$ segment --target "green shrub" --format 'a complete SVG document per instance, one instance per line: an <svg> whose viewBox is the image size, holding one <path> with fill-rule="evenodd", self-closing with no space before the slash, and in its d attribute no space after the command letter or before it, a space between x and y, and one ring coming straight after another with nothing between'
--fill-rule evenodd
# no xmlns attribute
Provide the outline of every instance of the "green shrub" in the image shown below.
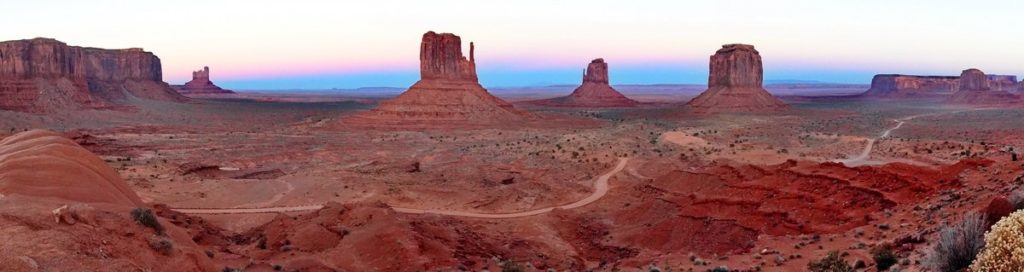
<svg viewBox="0 0 1024 272"><path fill-rule="evenodd" d="M855 270L842 258L840 256L838 251L831 251L823 258L819 260L815 261L811 261L808 265L808 270L814 272L851 272Z"/></svg>
<svg viewBox="0 0 1024 272"><path fill-rule="evenodd" d="M150 228L154 230L159 234L163 234L165 230L164 228L150 209L146 208L139 207L132 210L131 215L133 219L136 223Z"/></svg>
<svg viewBox="0 0 1024 272"><path fill-rule="evenodd" d="M895 253L894 253L890 244L883 244L883 245L873 248L871 252L876 268L880 271L884 271L888 269L894 265L898 263L898 258Z"/></svg>

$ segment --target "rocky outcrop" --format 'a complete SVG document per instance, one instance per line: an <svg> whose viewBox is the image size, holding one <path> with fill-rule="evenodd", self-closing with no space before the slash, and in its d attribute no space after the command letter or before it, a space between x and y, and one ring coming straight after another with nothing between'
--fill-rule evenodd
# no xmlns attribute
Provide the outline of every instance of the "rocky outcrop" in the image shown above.
<svg viewBox="0 0 1024 272"><path fill-rule="evenodd" d="M978 69L968 69L963 71L960 77L959 89L947 100L952 103L963 104L978 104L982 105L1001 104L1011 104L1021 102L1021 97L1004 90L996 90L991 87L988 76Z"/></svg>
<svg viewBox="0 0 1024 272"><path fill-rule="evenodd" d="M726 44L710 58L709 88L687 104L696 112L752 112L777 111L787 108L786 104L766 91L763 87L763 69L761 57L753 45L739 44Z"/></svg>
<svg viewBox="0 0 1024 272"><path fill-rule="evenodd" d="M863 94L870 97L891 98L909 98L932 97L947 95L951 94L958 88L960 78L956 76L921 76L890 74L875 75L872 81L871 88Z"/></svg>
<svg viewBox="0 0 1024 272"><path fill-rule="evenodd" d="M71 140L53 132L41 130L33 130L8 137L0 141L0 174L0 193L6 196L19 195L25 196L54 198L97 205L103 203L131 207L143 205L142 201L114 169L110 168L102 159L81 147Z"/></svg>
<svg viewBox="0 0 1024 272"><path fill-rule="evenodd" d="M961 76L926 76L891 74L880 74L873 77L871 88L863 94L864 96L882 98L915 98L942 97L950 95L959 90ZM1016 76L996 75L987 75L990 87L996 90L1012 91L1015 87L1017 81Z"/></svg>
<svg viewBox="0 0 1024 272"><path fill-rule="evenodd" d="M0 42L0 98L0 109L33 112L39 112L83 108L105 108L119 106L132 97L168 101L184 101L184 97L179 95L163 82L160 59L153 54L138 48L115 50L70 46L54 39L36 38L37 39Z"/></svg>
<svg viewBox="0 0 1024 272"><path fill-rule="evenodd" d="M460 37L446 32L439 34L431 31L424 34L420 48L421 79L404 92L394 99L382 102L374 109L347 118L342 122L349 125L379 127L426 127L449 126L484 126L523 120L531 115L515 108L510 104L492 95L478 83L475 68L474 45L470 42L470 54L468 59L462 54Z"/></svg>
<svg viewBox="0 0 1024 272"><path fill-rule="evenodd" d="M1017 89L1018 85L1017 77L1012 75L987 75L988 80L991 88L995 90L1004 91L1014 91Z"/></svg>
<svg viewBox="0 0 1024 272"><path fill-rule="evenodd" d="M529 104L545 106L564 107L633 107L641 103L628 98L609 85L608 65L602 58L592 60L583 74L582 84L573 91L569 96L550 99L527 102Z"/></svg>
<svg viewBox="0 0 1024 272"><path fill-rule="evenodd" d="M205 67L201 70L193 71L193 75L192 80L180 86L175 86L175 90L182 94L214 94L235 93L232 91L223 89L213 83L210 79L210 71L209 67Z"/></svg>

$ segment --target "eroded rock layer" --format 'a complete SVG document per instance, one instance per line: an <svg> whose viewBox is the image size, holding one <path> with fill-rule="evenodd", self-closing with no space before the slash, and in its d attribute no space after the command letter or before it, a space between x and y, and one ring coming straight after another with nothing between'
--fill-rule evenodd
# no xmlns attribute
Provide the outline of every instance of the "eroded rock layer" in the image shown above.
<svg viewBox="0 0 1024 272"><path fill-rule="evenodd" d="M567 107L633 107L640 103L627 97L622 94L609 85L608 65L603 59L599 58L593 60L586 69L583 75L582 84L573 91L569 96L537 101L533 104L548 106Z"/></svg>
<svg viewBox="0 0 1024 272"><path fill-rule="evenodd" d="M920 76L889 74L875 75L870 88L864 95L874 97L897 98L922 97L948 95L955 91L959 85L959 77L953 76Z"/></svg>
<svg viewBox="0 0 1024 272"><path fill-rule="evenodd" d="M980 70L976 69L969 69L963 71L960 77L959 90L950 97L948 101L952 103L963 104L1011 104L1021 102L1021 96L1011 93L1005 90L1001 90L993 89L988 76Z"/></svg>
<svg viewBox="0 0 1024 272"><path fill-rule="evenodd" d="M167 84L163 82L160 59L151 53L138 48L115 50L70 46L54 39L36 38L37 39L0 42L0 98L0 109L31 112L41 112L57 110L84 108L101 108L118 106L131 98L141 98L166 101L184 101L185 98L173 91Z"/></svg>
<svg viewBox="0 0 1024 272"><path fill-rule="evenodd" d="M223 89L213 83L210 79L210 71L209 67L205 67L201 70L193 71L193 75L192 80L180 86L175 86L175 88L179 93L186 94L207 94L230 93L235 93L232 91Z"/></svg>
<svg viewBox="0 0 1024 272"><path fill-rule="evenodd" d="M454 34L446 33L439 34L431 31L423 35L420 54L421 72L421 79L396 98L380 103L375 109L357 114L343 121L347 124L362 126L389 127L396 126L453 126L493 124L523 120L530 115L517 109L510 104L492 95L478 83L475 69L474 46L470 43L470 55L468 59L462 54L460 38Z"/></svg>
<svg viewBox="0 0 1024 272"><path fill-rule="evenodd" d="M786 104L766 91L763 87L763 70L762 61L758 51L752 45L738 44L726 44L710 58L709 88L687 104L697 112L752 112L777 111L786 108Z"/></svg>

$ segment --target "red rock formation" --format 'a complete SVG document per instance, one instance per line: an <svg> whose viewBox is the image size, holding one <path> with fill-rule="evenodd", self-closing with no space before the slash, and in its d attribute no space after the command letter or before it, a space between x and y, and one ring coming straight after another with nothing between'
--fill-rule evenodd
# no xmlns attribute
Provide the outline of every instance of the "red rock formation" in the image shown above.
<svg viewBox="0 0 1024 272"><path fill-rule="evenodd" d="M4 138L0 143L0 226L4 226L0 236L5 250L0 250L0 263L4 264L3 271L36 271L41 267L55 271L211 271L219 269L193 240L194 236L158 217L160 228L139 224L131 216L132 209L146 205L117 172L100 158L69 139L51 131L33 130ZM30 256L35 259L28 262L21 261Z"/></svg>
<svg viewBox="0 0 1024 272"><path fill-rule="evenodd" d="M907 98L930 97L948 95L955 91L959 84L959 77L955 76L920 76L889 74L877 75L873 78L871 88L863 95L872 97L893 98Z"/></svg>
<svg viewBox="0 0 1024 272"><path fill-rule="evenodd" d="M697 112L749 112L776 111L784 109L787 105L767 92L762 85L763 70L761 58L758 51L752 45L738 44L726 44L710 58L709 88L687 104Z"/></svg>
<svg viewBox="0 0 1024 272"><path fill-rule="evenodd" d="M209 67L205 67L201 70L193 71L193 75L192 80L180 86L175 86L175 89L182 94L206 94L229 93L235 93L232 91L223 89L213 83L210 79L210 72Z"/></svg>
<svg viewBox="0 0 1024 272"><path fill-rule="evenodd" d="M980 212L984 215L987 222L987 226L992 226L997 222L1004 217L1009 215L1015 211L1013 204L1009 200L1004 197L999 196L992 199L987 206L984 207Z"/></svg>
<svg viewBox="0 0 1024 272"><path fill-rule="evenodd" d="M81 108L97 108L115 106L133 97L167 101L184 101L185 98L179 95L162 82L162 72L159 58L152 54L137 48L117 50L111 50L70 46L53 39L37 38L30 40L23 40L0 42L0 98L0 109L35 112Z"/></svg>
<svg viewBox="0 0 1024 272"><path fill-rule="evenodd" d="M1012 75L987 75L988 80L992 89L1000 91L1014 91L1017 89L1018 85L1017 77Z"/></svg>
<svg viewBox="0 0 1024 272"><path fill-rule="evenodd" d="M599 58L593 60L584 71L582 84L572 92L569 96L529 102L531 104L546 106L567 107L633 107L640 103L628 98L609 85L608 69L608 65L603 59Z"/></svg>
<svg viewBox="0 0 1024 272"><path fill-rule="evenodd" d="M474 46L471 42L469 60L462 54L460 37L447 33L438 34L431 31L423 34L420 53L421 71L421 79L399 96L391 100L382 102L375 109L357 114L343 121L343 123L361 126L386 127L398 127L471 126L484 125L528 119L529 114L516 109L510 104L492 95L478 83L475 69Z"/></svg>
<svg viewBox="0 0 1024 272"><path fill-rule="evenodd" d="M992 90L988 77L981 71L977 69L969 69L963 71L960 77L959 90L947 100L952 103L963 104L1009 104L1021 102L1021 97L1003 90Z"/></svg>
<svg viewBox="0 0 1024 272"><path fill-rule="evenodd" d="M950 95L959 89L960 80L960 76L923 76L888 74L880 74L873 77L871 88L863 95L869 97L892 98L913 98L940 97ZM992 88L996 90L1001 90L1012 91L1017 83L1016 76L996 75L986 75Z"/></svg>

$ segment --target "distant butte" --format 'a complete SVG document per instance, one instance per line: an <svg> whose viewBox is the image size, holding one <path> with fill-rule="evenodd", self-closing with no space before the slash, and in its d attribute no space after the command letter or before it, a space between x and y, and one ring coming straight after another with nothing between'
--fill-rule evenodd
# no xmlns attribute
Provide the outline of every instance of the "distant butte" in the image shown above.
<svg viewBox="0 0 1024 272"><path fill-rule="evenodd" d="M945 97L951 95L959 89L961 78L960 76L927 76L911 75L889 74L881 74L874 76L870 89L863 94L864 97L885 98L892 98L896 99L907 98ZM999 75L985 75L989 80L991 89L1003 91L1013 91L1015 85L1017 85L1017 80L1016 76Z"/></svg>
<svg viewBox="0 0 1024 272"><path fill-rule="evenodd" d="M753 45L739 44L728 44L721 47L710 59L709 88L699 95L691 100L688 104L695 112L766 112L783 110L788 107L785 103L770 94L763 87L763 69L761 57Z"/></svg>
<svg viewBox="0 0 1024 272"><path fill-rule="evenodd" d="M1021 102L1021 96L1011 93L1005 90L1001 90L993 88L988 76L979 69L967 69L962 72L959 83L959 90L948 99L949 102L959 104L979 104L983 105L1002 104L1011 104Z"/></svg>
<svg viewBox="0 0 1024 272"><path fill-rule="evenodd" d="M235 93L232 91L223 89L213 83L210 79L210 71L209 67L205 67L201 70L193 71L193 76L191 81L179 86L175 86L175 89L182 94L216 94Z"/></svg>
<svg viewBox="0 0 1024 272"><path fill-rule="evenodd" d="M404 92L394 99L382 102L374 109L357 114L344 120L343 123L360 126L387 127L485 126L528 119L530 114L515 108L510 104L492 95L478 83L475 67L474 44L470 43L469 59L463 56L460 37L449 33L436 33L431 31L423 35L420 49L421 79Z"/></svg>
<svg viewBox="0 0 1024 272"><path fill-rule="evenodd" d="M625 96L609 85L608 65L602 58L598 58L591 61L584 72L581 85L574 90L569 96L530 102L527 103L532 104L545 106L566 107L632 107L636 106L640 103Z"/></svg>
<svg viewBox="0 0 1024 272"><path fill-rule="evenodd" d="M152 53L136 48L115 50L70 46L57 40L45 38L0 42L0 98L0 109L27 112L48 112L64 110L114 108L127 106L131 99L140 98L154 100L180 102L187 100L163 82L160 59Z"/></svg>

